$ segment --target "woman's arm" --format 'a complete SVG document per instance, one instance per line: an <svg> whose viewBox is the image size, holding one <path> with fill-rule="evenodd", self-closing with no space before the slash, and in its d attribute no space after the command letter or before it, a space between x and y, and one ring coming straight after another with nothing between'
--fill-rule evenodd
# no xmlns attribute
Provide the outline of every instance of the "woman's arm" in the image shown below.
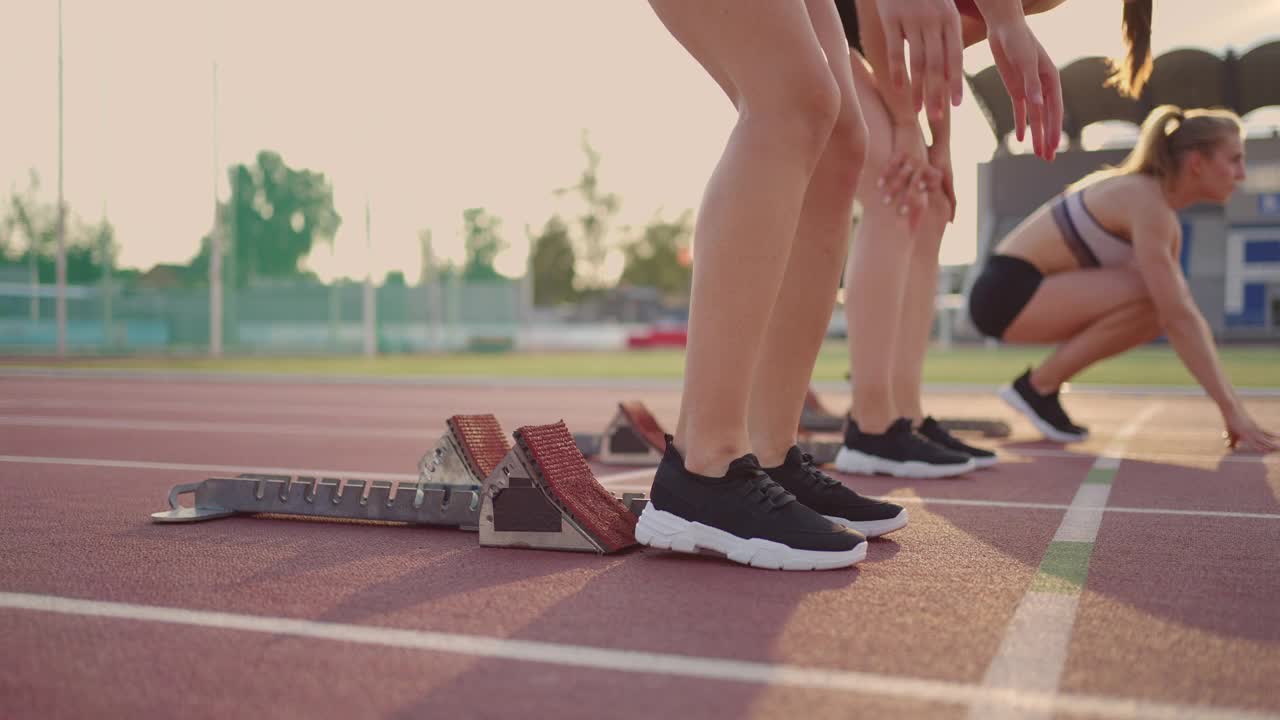
<svg viewBox="0 0 1280 720"><path fill-rule="evenodd" d="M1182 273L1176 255L1180 231L1176 218L1172 213L1161 212L1154 216L1145 216L1135 221L1132 229L1136 261L1162 328L1182 362L1218 407L1227 427L1228 441L1234 447L1236 441L1241 440L1265 450L1277 448L1275 436L1259 428L1248 415L1222 369L1210 328L1198 308Z"/></svg>
<svg viewBox="0 0 1280 720"><path fill-rule="evenodd" d="M927 193L939 184L941 174L931 168L910 87L899 86L893 79L878 4L886 0L857 0L863 51L874 77L878 97L890 119L892 153L876 185L886 203L898 198L905 199L898 212L906 216L911 227L916 226L927 204ZM860 62L855 55L851 61ZM948 112L944 102L943 113Z"/></svg>
<svg viewBox="0 0 1280 720"><path fill-rule="evenodd" d="M1063 101L1057 68L1027 25L1021 0L973 0L983 16L992 54L1012 102L1016 136L1019 141L1023 140L1026 127L1030 126L1035 154L1048 161L1052 160L1060 141L1063 116Z"/></svg>
<svg viewBox="0 0 1280 720"><path fill-rule="evenodd" d="M939 183L941 191L946 200L947 206L947 217L949 222L954 221L957 202L955 197L953 171L951 160L950 141L950 108L944 112L942 117L935 119L931 117L929 121L931 140L927 153L930 164L940 175Z"/></svg>

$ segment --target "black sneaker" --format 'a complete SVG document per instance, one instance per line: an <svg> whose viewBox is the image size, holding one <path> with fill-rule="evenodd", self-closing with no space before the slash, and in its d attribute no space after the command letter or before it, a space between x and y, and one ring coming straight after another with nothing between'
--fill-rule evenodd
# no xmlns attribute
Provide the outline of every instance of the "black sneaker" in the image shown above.
<svg viewBox="0 0 1280 720"><path fill-rule="evenodd" d="M878 537L902 528L908 523L907 509L894 504L861 496L837 480L825 474L814 463L812 457L794 446L788 452L783 464L774 468L766 468L765 472L777 483L796 496L799 502L824 515L829 520L862 533L869 538Z"/></svg>
<svg viewBox="0 0 1280 720"><path fill-rule="evenodd" d="M999 390L999 396L1008 404L1027 418L1048 439L1064 443L1085 441L1089 434L1087 428L1074 424L1061 406L1058 391L1048 395L1040 395L1030 384L1030 368L1009 385L1005 386Z"/></svg>
<svg viewBox="0 0 1280 720"><path fill-rule="evenodd" d="M851 566L865 558L867 545L864 535L835 524L815 511L796 501L796 497L781 487L762 470L756 457L750 454L734 460L723 477L707 477L688 472L669 435L667 447L656 473L647 505L634 529L637 541L643 545L689 553L711 551L739 563L763 568L793 570L828 569Z"/></svg>
<svg viewBox="0 0 1280 720"><path fill-rule="evenodd" d="M968 445L953 436L931 416L927 416L921 424L917 432L931 441L945 448L969 455L974 461L977 468L993 467L998 461L996 454L988 450Z"/></svg>
<svg viewBox="0 0 1280 720"><path fill-rule="evenodd" d="M887 474L900 477L927 478L949 477L971 471L977 466L972 457L940 446L914 432L908 419L899 418L882 434L862 433L850 416L846 422L844 442L836 457L835 466L841 472L859 474Z"/></svg>

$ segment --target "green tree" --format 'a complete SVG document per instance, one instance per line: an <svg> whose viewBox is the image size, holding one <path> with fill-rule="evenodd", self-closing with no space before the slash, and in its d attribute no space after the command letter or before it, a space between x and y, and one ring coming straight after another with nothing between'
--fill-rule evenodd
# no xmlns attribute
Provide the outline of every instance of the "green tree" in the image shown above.
<svg viewBox="0 0 1280 720"><path fill-rule="evenodd" d="M558 214L549 219L539 235L531 238L531 255L530 260L535 306L550 306L571 301L576 297L574 286L575 272L575 257L568 226Z"/></svg>
<svg viewBox="0 0 1280 720"><path fill-rule="evenodd" d="M258 276L282 278L300 276L299 263L317 243L331 243L342 219L334 208L332 187L323 173L290 168L277 152L262 150L253 165L237 164L229 170L231 197L220 209L225 236L229 238L229 275L237 286L245 286L250 278ZM203 242L201 253L207 255L209 244ZM200 263L207 268L207 258Z"/></svg>
<svg viewBox="0 0 1280 720"><path fill-rule="evenodd" d="M4 215L0 220L0 238L8 237L13 255L6 251L0 255L0 261L11 258L10 263L34 267L40 283L56 283L57 204L42 202L39 198L39 178L33 171L27 190L11 193ZM101 280L104 270L115 268L118 251L114 228L105 217L97 223L87 224L67 210L65 217L65 251L67 266L67 282L71 284L88 284ZM11 238L19 234L24 238L21 246Z"/></svg>
<svg viewBox="0 0 1280 720"><path fill-rule="evenodd" d="M406 286L406 281L404 273L399 270L392 270L387 273L384 279L383 284L384 287L397 287L402 288Z"/></svg>
<svg viewBox="0 0 1280 720"><path fill-rule="evenodd" d="M604 285L603 268L609 252L608 237L610 222L617 213L621 204L619 195L602 192L599 185L598 170L600 163L600 153L593 148L584 132L582 140L582 149L587 158L587 166L576 185L556 190L555 195L559 196L575 192L585 204L585 210L577 217L576 248L575 254L584 267L577 277L587 288L599 288Z"/></svg>
<svg viewBox="0 0 1280 720"><path fill-rule="evenodd" d="M491 215L483 208L470 208L463 211L464 225L465 262L462 275L466 281L489 281L503 278L495 268L496 256L507 246L497 232L502 220Z"/></svg>
<svg viewBox="0 0 1280 720"><path fill-rule="evenodd" d="M690 291L692 271L690 264L682 261L682 257L687 257L689 241L692 234L691 214L687 211L674 221L655 219L646 226L640 236L626 243L622 248L625 259L624 269L619 282L632 285L653 287L670 296L687 297Z"/></svg>

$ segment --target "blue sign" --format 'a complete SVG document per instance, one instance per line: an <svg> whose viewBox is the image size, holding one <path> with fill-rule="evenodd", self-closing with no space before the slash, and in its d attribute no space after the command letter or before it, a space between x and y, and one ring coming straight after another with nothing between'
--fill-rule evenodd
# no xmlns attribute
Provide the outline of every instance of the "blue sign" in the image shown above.
<svg viewBox="0 0 1280 720"><path fill-rule="evenodd" d="M1258 195L1258 215L1280 215L1280 193L1266 193Z"/></svg>

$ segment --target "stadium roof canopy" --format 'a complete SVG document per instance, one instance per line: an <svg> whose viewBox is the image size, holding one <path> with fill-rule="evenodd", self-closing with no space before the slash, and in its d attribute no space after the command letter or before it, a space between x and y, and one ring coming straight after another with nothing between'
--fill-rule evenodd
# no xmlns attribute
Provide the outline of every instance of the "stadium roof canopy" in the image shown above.
<svg viewBox="0 0 1280 720"><path fill-rule="evenodd" d="M1126 121L1139 124L1155 106L1173 104L1186 108L1217 107L1230 108L1242 116L1258 108L1280 105L1280 40L1260 45L1239 56L1230 51L1222 57L1200 50L1190 49L1175 50L1157 57L1151 79L1137 100L1124 98L1114 88L1102 87L1110 71L1104 57L1082 58L1060 69L1065 110L1064 131L1073 147L1078 147L1082 131L1091 124L1106 121ZM1010 101L996 67L991 66L967 79L998 140L997 154L1007 152L1006 140L1014 128Z"/></svg>

